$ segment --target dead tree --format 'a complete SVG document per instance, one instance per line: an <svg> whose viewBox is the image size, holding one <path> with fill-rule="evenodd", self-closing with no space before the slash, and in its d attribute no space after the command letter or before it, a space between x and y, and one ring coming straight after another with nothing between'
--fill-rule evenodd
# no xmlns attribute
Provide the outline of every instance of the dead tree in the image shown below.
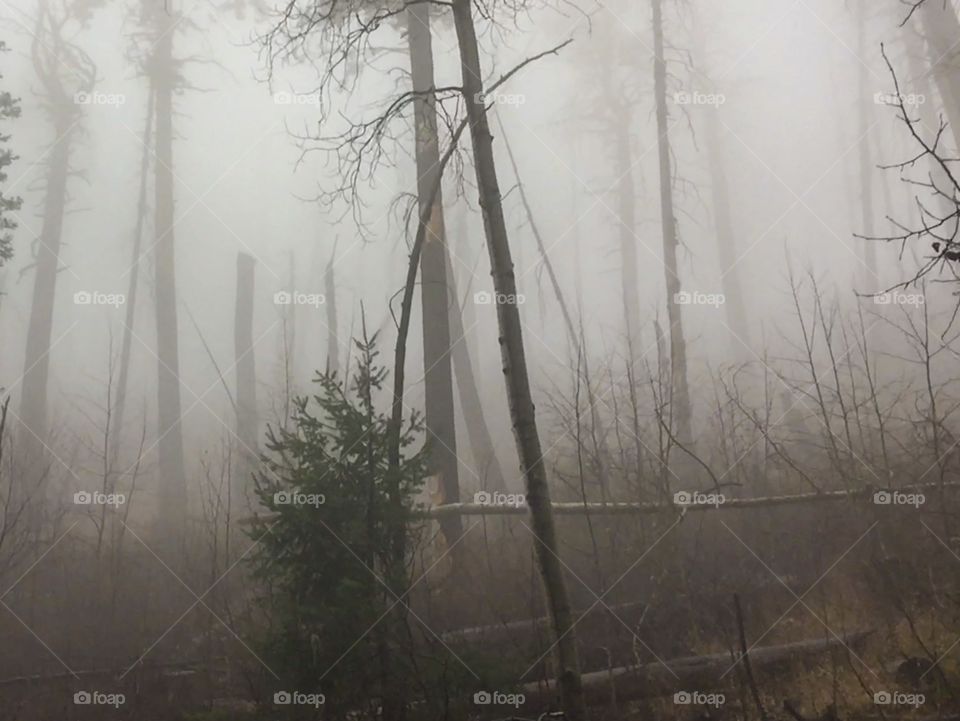
<svg viewBox="0 0 960 721"><path fill-rule="evenodd" d="M131 255L132 261L128 270L129 276L125 307L124 327L122 336L118 378L114 403L114 419L109 440L111 469L116 469L119 455L121 437L124 426L132 351L133 330L138 290L144 226L147 214L147 199L150 158L153 144L154 100L152 84L148 92L147 107L142 145L139 194Z"/></svg>
<svg viewBox="0 0 960 721"><path fill-rule="evenodd" d="M236 392L237 436L240 446L236 451L240 460L238 472L234 474L230 497L232 506L238 508L245 498L247 482L256 463L258 443L258 416L256 394L256 373L253 335L254 315L255 259L243 252L237 254L237 275L235 305L234 336L236 375Z"/></svg>
<svg viewBox="0 0 960 721"><path fill-rule="evenodd" d="M871 96L869 81L870 69L862 59L858 65L858 132L857 136L861 217L864 236L874 236L874 224L873 163L871 158L869 105ZM868 4L868 0L857 0L858 54L861 59L867 56L867 46ZM874 243L866 242L864 246L864 258L866 287L873 287L878 280L876 248Z"/></svg>
<svg viewBox="0 0 960 721"><path fill-rule="evenodd" d="M545 466L528 374L519 308L515 303L498 302L496 306L502 360L512 424L524 479L534 535L537 561L552 622L558 668L558 680L565 713L571 721L582 721L586 717L573 619L559 555ZM454 0L452 6L460 59L462 87L472 141L473 157L493 281L498 298L517 298L517 288L493 152L493 143L483 91L483 73L470 0Z"/></svg>
<svg viewBox="0 0 960 721"><path fill-rule="evenodd" d="M157 392L159 473L160 479L160 516L167 531L172 532L175 544L182 537L187 501L187 493L182 428L182 413L180 387L179 341L175 259L174 210L173 98L181 83L180 62L173 54L173 42L178 18L161 4L150 4L145 8L155 32L150 67L155 96L155 136L156 148L155 179L154 268L158 374Z"/></svg>
<svg viewBox="0 0 960 721"><path fill-rule="evenodd" d="M667 104L667 72L665 55L662 7L662 0L652 0L654 50L654 89L656 108L663 250L669 328L671 384L671 413L679 442L688 447L692 440L691 417L692 413L689 393L686 345L683 333L682 313L678 298L681 288L678 267L679 239L674 209L673 184L669 139L669 122Z"/></svg>
<svg viewBox="0 0 960 721"><path fill-rule="evenodd" d="M48 439L48 385L51 342L58 273L64 268L61 257L63 222L66 205L71 151L78 132L82 98L92 90L97 70L88 55L69 39L85 19L70 3L44 0L39 4L32 48L32 61L43 91L53 130L53 140L48 155L42 229L34 244L34 279L24 365L20 420L25 431L27 454L32 464L42 458Z"/></svg>
<svg viewBox="0 0 960 721"><path fill-rule="evenodd" d="M339 342L336 283L334 269L336 254L336 244L324 271L324 289L327 325L327 348L326 369L328 373L339 373Z"/></svg>
<svg viewBox="0 0 960 721"><path fill-rule="evenodd" d="M427 203L432 202L424 245L420 258L425 398L425 422L437 494L447 502L457 502L459 498L459 476L451 359L450 310L454 302L447 281L447 247L441 188L431 201L428 197L435 184L440 158L430 17L431 3L423 2L407 6L407 34L413 91L415 161L417 170L417 193L420 212L424 214ZM463 533L458 518L440 524L448 545L453 545Z"/></svg>
<svg viewBox="0 0 960 721"><path fill-rule="evenodd" d="M943 103L944 110L948 119L954 142L954 150L960 149L960 80L957 75L958 64L956 43L960 37L960 22L953 4L944 0L916 0L912 5L911 12L918 12L926 42L929 66Z"/></svg>

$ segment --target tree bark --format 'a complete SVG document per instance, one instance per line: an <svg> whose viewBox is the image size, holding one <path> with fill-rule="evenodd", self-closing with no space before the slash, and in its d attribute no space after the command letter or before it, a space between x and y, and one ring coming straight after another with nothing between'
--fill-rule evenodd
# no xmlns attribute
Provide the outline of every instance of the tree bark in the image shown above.
<svg viewBox="0 0 960 721"><path fill-rule="evenodd" d="M635 188L632 168L630 139L626 118L615 124L616 145L617 183L618 202L617 209L621 265L621 289L623 301L624 321L629 348L633 351L640 340L640 309L636 231L635 210Z"/></svg>
<svg viewBox="0 0 960 721"><path fill-rule="evenodd" d="M458 502L460 496L450 343L450 306L457 301L450 294L447 281L447 252L441 190L437 192L430 205L440 160L434 88L434 73L430 24L430 4L426 2L412 5L407 9L407 32L413 89L417 95L414 101L415 125L415 150L418 197L421 211L431 208L420 259L425 395L425 422L432 469L436 477L437 491L443 503ZM452 546L460 537L463 529L458 519L449 519L440 525L447 544Z"/></svg>
<svg viewBox="0 0 960 721"><path fill-rule="evenodd" d="M326 266L324 273L324 287L327 327L327 351L326 368L328 373L339 373L339 340L334 265L336 254L336 244L334 250Z"/></svg>
<svg viewBox="0 0 960 721"><path fill-rule="evenodd" d="M235 306L234 338L236 365L236 394L237 436L240 442L238 472L233 480L233 487L231 495L231 505L236 508L240 507L245 498L248 481L257 461L258 439L258 415L256 397L256 371L253 338L255 276L255 262L252 256L242 252L237 254L237 276Z"/></svg>
<svg viewBox="0 0 960 721"><path fill-rule="evenodd" d="M164 528L174 533L173 541L177 542L185 529L185 518L187 499L182 427L179 369L178 318L175 267L173 151L173 96L177 79L177 72L172 53L172 37L175 19L158 9L154 77L156 98L155 231L154 257L155 271L156 320L158 369L158 444L160 484L160 510Z"/></svg>
<svg viewBox="0 0 960 721"><path fill-rule="evenodd" d="M25 355L20 419L27 432L25 437L27 457L31 466L42 458L49 437L48 418L48 388L50 351L57 280L69 167L70 147L73 139L68 112L65 122L55 122L56 141L51 152L47 174L42 227L37 249L36 263Z"/></svg>
<svg viewBox="0 0 960 721"><path fill-rule="evenodd" d="M689 444L692 438L691 421L692 414L688 387L686 345L683 333L681 307L678 302L681 285L678 273L678 232L674 213L673 186L668 129L668 117L666 91L666 63L664 57L664 45L662 11L662 0L651 0L653 16L654 54L654 85L658 139L661 211L665 276L670 346L671 392L671 412L675 424L677 436L681 443Z"/></svg>
<svg viewBox="0 0 960 721"><path fill-rule="evenodd" d="M121 344L120 367L116 395L114 416L110 439L111 469L116 467L124 421L131 360L133 331L140 270L139 262L141 253L144 226L147 210L147 191L154 116L154 92L152 82L149 88L141 159L140 184L137 208L137 214L132 247L132 260L129 271L129 278L125 306L124 330Z"/></svg>
<svg viewBox="0 0 960 721"><path fill-rule="evenodd" d="M518 307L515 303L497 302L496 307L500 337L501 354L513 429L526 487L526 497L536 541L536 555L553 629L558 669L558 680L564 712L570 721L582 721L586 717L574 625L560 559L544 462L526 364L522 329ZM494 286L500 297L516 297L516 283L495 165L490 127L483 97L482 71L470 0L453 0L453 13L461 66L462 87L472 140L474 163Z"/></svg>
<svg viewBox="0 0 960 721"><path fill-rule="evenodd" d="M859 113L857 142L858 150L861 220L861 234L870 237L874 237L874 212L873 175L875 171L874 164L871 158L870 135L870 112L873 98L869 85L869 69L864 60L867 54L867 0L858 0L857 10L858 34L858 54L860 58L858 76ZM879 283L875 241L865 240L864 245L864 263L866 272L862 274L867 284L864 289L876 288Z"/></svg>
<svg viewBox="0 0 960 721"><path fill-rule="evenodd" d="M954 149L960 149L960 87L958 54L960 50L957 45L960 40L960 22L951 2L944 0L925 0L919 8L920 19L927 45L928 61L939 92L954 141Z"/></svg>
<svg viewBox="0 0 960 721"><path fill-rule="evenodd" d="M506 491L506 485L501 466L498 459L483 409L480 393L476 381L470 350L468 333L464 328L463 314L455 310L450 315L450 335L453 344L451 349L456 380L467 435L476 472L480 479L480 488L492 491ZM447 277L452 297L458 297L453 270L447 257Z"/></svg>

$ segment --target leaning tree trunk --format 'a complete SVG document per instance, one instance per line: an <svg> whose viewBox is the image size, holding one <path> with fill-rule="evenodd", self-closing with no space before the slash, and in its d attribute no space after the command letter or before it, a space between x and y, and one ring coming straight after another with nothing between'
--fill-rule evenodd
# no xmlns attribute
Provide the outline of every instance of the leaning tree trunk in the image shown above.
<svg viewBox="0 0 960 721"><path fill-rule="evenodd" d="M155 239L154 248L158 374L158 444L160 484L160 511L164 527L175 534L171 540L178 544L184 531L187 498L183 444L179 370L178 317L175 270L173 154L173 101L177 72L172 55L172 38L174 18L158 12L160 18L155 53L156 154L155 175Z"/></svg>
<svg viewBox="0 0 960 721"><path fill-rule="evenodd" d="M26 345L21 402L21 422L27 432L24 438L27 457L31 466L39 466L48 440L48 380L54 308L69 167L70 148L73 137L70 115L64 111L62 120L55 123L57 141L51 151L46 180L46 191L43 209L43 222L37 250L31 308Z"/></svg>
<svg viewBox="0 0 960 721"><path fill-rule="evenodd" d="M691 443L691 409L688 385L686 347L682 326L682 314L678 299L681 287L678 271L678 234L674 210L672 176L668 129L668 119L666 89L666 63L664 57L664 45L662 11L662 0L652 0L654 45L654 86L658 143L663 250L669 327L671 383L671 413L674 421L678 440L685 445Z"/></svg>
<svg viewBox="0 0 960 721"><path fill-rule="evenodd" d="M123 433L132 350L132 340L139 280L143 227L146 219L149 160L153 140L154 102L154 94L152 84L149 89L141 159L140 182L132 250L132 260L129 270L128 288L126 297L123 335L121 344L120 367L114 406L115 411L109 439L110 467L112 472L116 467L119 456L121 435Z"/></svg>
<svg viewBox="0 0 960 721"><path fill-rule="evenodd" d="M483 405L477 384L470 352L469 332L464 329L464 317L457 304L450 314L450 336L452 340L451 352L466 432L481 489L492 491L506 491L505 479L495 449L483 409ZM452 266L447 258L447 276L452 298L458 298L457 289Z"/></svg>
<svg viewBox="0 0 960 721"><path fill-rule="evenodd" d="M415 154L417 170L417 189L421 212L431 208L420 258L425 394L425 422L432 469L437 482L436 490L442 503L457 503L460 497L450 341L450 307L453 302L447 282L447 252L441 192L437 191L430 205L440 161L440 157L434 89L434 73L430 24L430 4L425 2L412 5L407 10L407 30L413 90L417 94L414 102L415 122ZM453 546L463 533L460 517L455 516L441 522L441 529L448 546Z"/></svg>
<svg viewBox="0 0 960 721"><path fill-rule="evenodd" d="M924 35L927 41L928 61L939 92L954 141L954 150L960 149L960 84L958 54L960 50L960 23L952 3L945 0L925 0L920 7L919 12Z"/></svg>
<svg viewBox="0 0 960 721"><path fill-rule="evenodd" d="M252 256L243 252L237 254L237 276L235 306L234 339L236 363L236 396L237 436L240 446L238 450L240 461L231 493L231 505L235 508L241 508L246 496L248 482L256 464L258 441L258 418L256 396L256 377L253 335L255 274L255 262Z"/></svg>
<svg viewBox="0 0 960 721"><path fill-rule="evenodd" d="M569 721L582 721L586 718L573 619L560 560L547 478L528 375L519 309L515 303L496 303L496 309L500 334L501 354L513 429L526 487L526 497L536 538L535 549L554 634L563 708ZM463 92L471 135L476 176L495 291L499 297L516 297L517 289L495 165L492 140L486 108L483 102L482 71L470 0L453 0L453 14L458 41Z"/></svg>

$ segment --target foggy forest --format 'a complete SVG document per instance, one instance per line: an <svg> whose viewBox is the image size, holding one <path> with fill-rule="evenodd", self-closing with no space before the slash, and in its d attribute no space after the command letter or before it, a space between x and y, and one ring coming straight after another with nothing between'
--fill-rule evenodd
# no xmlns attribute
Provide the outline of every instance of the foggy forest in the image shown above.
<svg viewBox="0 0 960 721"><path fill-rule="evenodd" d="M0 0L0 721L960 721L960 1L928 0Z"/></svg>

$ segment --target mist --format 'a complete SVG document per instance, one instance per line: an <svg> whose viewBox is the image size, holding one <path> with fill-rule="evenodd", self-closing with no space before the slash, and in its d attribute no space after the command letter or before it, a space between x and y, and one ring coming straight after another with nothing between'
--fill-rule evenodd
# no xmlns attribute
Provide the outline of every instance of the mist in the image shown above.
<svg viewBox="0 0 960 721"><path fill-rule="evenodd" d="M960 711L957 409L960 101L960 8L951 0L547 2L296 0L2 0L0 17L0 720L69 719L570 719L948 720Z"/></svg>

